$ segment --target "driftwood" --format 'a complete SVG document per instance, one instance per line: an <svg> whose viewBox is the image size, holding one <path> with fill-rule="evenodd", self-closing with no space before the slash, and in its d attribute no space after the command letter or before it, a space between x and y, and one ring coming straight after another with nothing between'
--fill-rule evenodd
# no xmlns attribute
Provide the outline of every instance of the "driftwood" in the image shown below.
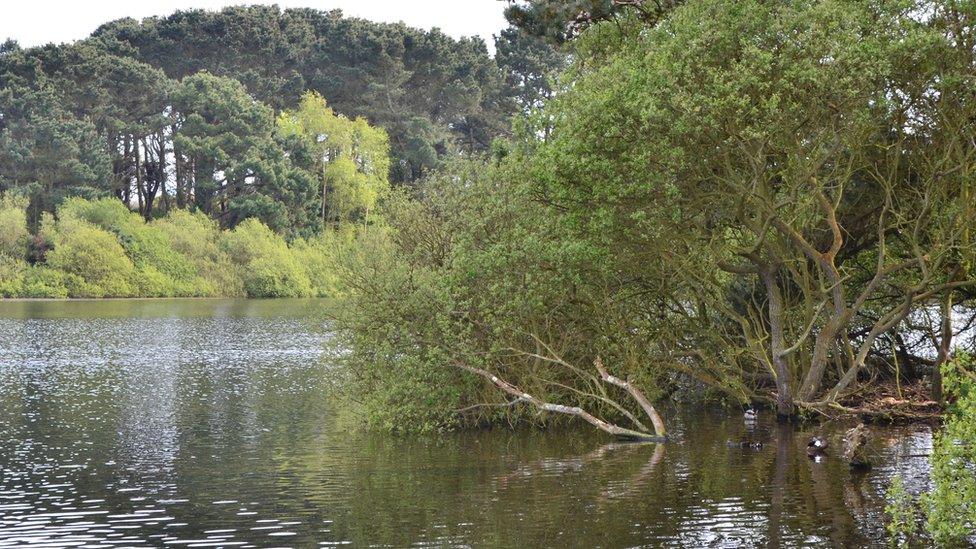
<svg viewBox="0 0 976 549"><path fill-rule="evenodd" d="M501 390L516 398L518 402L525 402L543 411L576 416L604 432L621 438L663 442L667 440L667 435L662 418L644 394L635 385L609 374L598 356L594 363L604 382L623 389L634 399L649 418L654 428L654 433L626 428L604 420L577 406L566 406L545 401L526 392L486 370L456 361L455 366L468 372L476 374L488 380Z"/></svg>

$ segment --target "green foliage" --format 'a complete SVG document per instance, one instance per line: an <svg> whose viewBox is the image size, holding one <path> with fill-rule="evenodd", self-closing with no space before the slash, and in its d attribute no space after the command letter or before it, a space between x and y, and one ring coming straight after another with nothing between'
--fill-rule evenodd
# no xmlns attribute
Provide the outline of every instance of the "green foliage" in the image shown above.
<svg viewBox="0 0 976 549"><path fill-rule="evenodd" d="M445 332L443 312L450 309L452 301L443 280L430 269L401 262L392 236L385 232L374 231L360 235L355 253L345 256L340 266L344 286L350 300L337 321L341 327L341 336L336 342L336 349L350 349L338 354L343 367L336 383L338 394L358 404L359 419L369 427L401 432L425 432L443 429L456 424L457 418L454 413L475 389L456 374L449 361L454 359L450 348L457 338ZM433 344L432 338L443 338L439 344Z"/></svg>
<svg viewBox="0 0 976 549"><path fill-rule="evenodd" d="M68 284L72 277L59 270L45 266L36 265L31 267L26 271L23 281L21 290L14 296L29 298L69 298Z"/></svg>
<svg viewBox="0 0 976 549"><path fill-rule="evenodd" d="M490 370L529 393L557 403L589 405L615 419L619 413L576 389L578 381L573 371L537 357L557 353L569 363L591 370L593 357L600 354L618 375L630 377L653 395L659 372L641 363L641 337L620 321L621 308L606 299L605 286L612 274L602 268L609 263L593 248L570 237L544 208L530 201L515 159L510 163L473 160L458 163L424 182L415 199L398 192L387 201L382 212L390 228L361 236L358 254L350 254L340 269L350 301L336 314L348 379L340 383L351 399L362 403L368 425L401 430L441 428L499 420L534 420L527 408L483 405L503 403L504 396L482 380L454 366L457 361ZM391 425L391 417L412 416L419 423ZM541 348L539 341L548 341L552 349Z"/></svg>
<svg viewBox="0 0 976 549"><path fill-rule="evenodd" d="M342 279L338 276L341 255L353 253L361 229L350 227L335 231L329 231L308 239L298 239L291 245L256 218L246 220L232 231L224 231L205 214L179 210L148 223L137 213L129 210L116 199L89 200L70 197L59 207L57 218L46 215L34 240L49 250L35 265L30 265L22 258L0 253L0 297L196 297L219 296L279 297L336 296L341 294ZM12 227L23 226L23 204L10 208L5 201L0 220L13 219ZM25 256L27 231L23 229L15 240L18 253Z"/></svg>
<svg viewBox="0 0 976 549"><path fill-rule="evenodd" d="M124 297L136 295L135 281L136 269L115 235L86 221L76 218L67 218L58 221L54 250L48 254L47 262L48 266L63 272L69 277L67 283L69 294L73 297Z"/></svg>
<svg viewBox="0 0 976 549"><path fill-rule="evenodd" d="M639 0L630 2L611 0L508 0L509 4L505 11L506 18L512 26L532 35L557 43L563 43L577 36L592 25L605 21L609 21L628 16L638 18L646 24L655 23L685 0L656 0L652 3Z"/></svg>
<svg viewBox="0 0 976 549"><path fill-rule="evenodd" d="M0 255L22 259L26 257L28 242L30 237L27 226L26 209L29 202L23 198L16 198L10 195L5 195L0 198Z"/></svg>
<svg viewBox="0 0 976 549"><path fill-rule="evenodd" d="M910 541L916 533L918 527L916 519L914 500L911 495L906 489L903 480L900 476L896 476L892 480L886 494L887 505L885 507L885 512L890 519L886 527L889 534L890 543L892 547L908 547Z"/></svg>
<svg viewBox="0 0 976 549"><path fill-rule="evenodd" d="M24 260L11 257L5 254L0 254L0 297L16 297L22 294L24 274L28 266Z"/></svg>
<svg viewBox="0 0 976 549"><path fill-rule="evenodd" d="M320 211L323 225L327 222L336 224L358 218L368 220L369 212L375 209L378 200L389 188L388 176L390 168L388 136L383 129L371 127L364 118L349 119L335 114L320 94L308 92L302 96L298 109L284 112L278 117L278 132L286 138L292 137L303 141L314 156L312 172L321 174Z"/></svg>
<svg viewBox="0 0 976 549"><path fill-rule="evenodd" d="M98 146L100 142L96 128L88 119L76 117L65 108L63 99L49 85L36 90L13 87L0 94L0 112L5 120L0 127L0 188L18 188L31 196L30 219L36 223L42 211L52 211L63 197L80 195L91 196L106 192L111 175L109 155Z"/></svg>
<svg viewBox="0 0 976 549"><path fill-rule="evenodd" d="M541 38L531 35L516 28L504 29L495 39L496 61L504 73L512 98L524 113L529 113L534 109L541 108L553 95L553 81L568 64L569 58L566 53L554 47Z"/></svg>
<svg viewBox="0 0 976 549"><path fill-rule="evenodd" d="M390 426L384 415L432 403L422 421L444 426L523 417L524 407L503 407L501 392L472 383L454 361L481 368L546 401L583 406L615 419L627 415L596 397L584 371L598 355L616 372L659 394L684 387L705 388L727 400L772 402L783 415L834 401L862 381L868 358L897 339L905 319L943 298L972 304L974 280L959 261L973 250L964 213L973 205L972 121L971 48L961 47L965 25L940 2L861 2L809 0L772 5L762 1L704 0L696 2L617 3L546 0L515 3L508 14L530 34L550 36L582 7L591 7L581 38L573 44L574 64L560 79L560 92L526 120L516 143L498 142L494 160L458 162L425 179L410 197L392 196L382 210L391 230L371 235L374 256L341 267L351 301L337 319L352 381L345 384L368 411L368 421ZM541 49L535 57L509 59L513 81L529 81L518 68L543 66ZM417 400L406 402L394 389L401 374ZM548 91L534 79L526 105ZM453 381L456 394L442 386Z"/></svg>
<svg viewBox="0 0 976 549"><path fill-rule="evenodd" d="M359 249L360 243L369 229L358 226L347 226L337 230L327 230L311 238L294 240L290 245L292 252L307 273L312 285L313 296L322 297L339 298L347 295L347 290L344 286L343 266L356 254L361 253ZM377 227L373 230L383 230Z"/></svg>
<svg viewBox="0 0 976 549"><path fill-rule="evenodd" d="M69 44L24 49L9 43L0 58L0 191L15 187L32 196L28 217L32 228L65 197L116 196L147 219L193 205L229 228L252 216L288 237L309 237L323 229L319 189L324 175L296 144L273 134L274 113L301 110L308 89L327 98L347 122L375 127L342 134L364 139L354 145L364 151L383 149L381 155L342 153L359 161L354 170L345 160L331 164L329 178L337 216L373 209L381 177L399 182L418 179L455 153L486 151L494 138L509 133L509 116L517 110L512 98L534 86L507 79L480 39L454 39L440 32L345 18L338 11L253 6L227 8L218 12L193 10L142 20L123 19L102 25L90 38ZM543 54L517 69L527 75L547 59ZM375 143L380 126L393 138Z"/></svg>
<svg viewBox="0 0 976 549"><path fill-rule="evenodd" d="M148 228L159 232L169 243L173 250L192 265L192 270L197 275L193 296L222 296L233 297L245 295L242 281L239 275L239 269L220 245L221 232L217 224L207 216L199 212L193 213L181 210L177 210L162 218L149 223Z"/></svg>
<svg viewBox="0 0 976 549"><path fill-rule="evenodd" d="M954 401L948 411L942 430L935 437L931 461L933 489L931 493L926 495L923 502L927 516L926 529L938 543L948 546L965 545L976 537L976 432L976 362L971 355L961 354L943 366L943 376L946 392Z"/></svg>
<svg viewBox="0 0 976 549"><path fill-rule="evenodd" d="M132 283L135 295L158 297L176 297L208 295L206 281L198 276L196 267L187 256L178 252L172 244L167 233L146 224L141 216L129 210L117 200L107 198L94 201L68 199L59 210L60 222L77 219L94 225L115 235L136 270Z"/></svg>
<svg viewBox="0 0 976 549"><path fill-rule="evenodd" d="M307 274L282 237L274 233L266 226L256 219L248 219L222 236L221 245L235 264L239 266L245 292L251 297L304 297L311 296L313 292L311 282Z"/></svg>
<svg viewBox="0 0 976 549"><path fill-rule="evenodd" d="M590 27L575 45L577 62L565 77L567 89L548 104L539 124L525 137L530 177L539 195L577 236L606 252L622 284L613 289L636 310L656 313L627 319L655 342L646 360L663 361L740 401L765 398L774 384L779 413L795 413L794 401L830 401L856 381L869 355L912 309L919 310L949 277L961 276L954 257L965 244L955 211L971 207L971 176L948 182L934 166L947 162L965 173L976 173L969 157L953 154L973 129L965 121L976 106L968 94L945 85L946 103L926 102L932 83L967 77L973 52L947 54L951 44L936 17L928 23L906 15L906 4L810 0L772 6L762 1L703 0L678 6L656 25L625 16ZM875 299L874 273L899 289L904 299ZM832 352L847 333L857 333L849 359ZM917 225L909 233L896 227L906 218ZM932 111L921 121L914 111L922 104ZM835 377L827 365L839 359L842 373ZM898 266L898 278L882 271Z"/></svg>

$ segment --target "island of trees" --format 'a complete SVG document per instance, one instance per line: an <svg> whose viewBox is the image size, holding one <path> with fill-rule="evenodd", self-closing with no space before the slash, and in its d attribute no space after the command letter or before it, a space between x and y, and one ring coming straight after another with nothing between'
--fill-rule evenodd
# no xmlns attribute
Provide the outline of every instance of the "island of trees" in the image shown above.
<svg viewBox="0 0 976 549"><path fill-rule="evenodd" d="M579 418L609 433L630 437L666 437L666 421L652 403L698 400L767 408L784 418L854 414L869 418L929 418L950 410L933 459L936 494L928 505L930 531L940 540L961 539L976 526L976 445L972 330L976 320L976 3L960 0L799 0L531 0L510 3L494 60L480 41L343 18L339 13L251 7L107 24L79 44L26 49L7 43L0 54L1 293L12 296L215 295L285 296L326 295L342 298L332 314L343 354L341 392L369 426L403 432Z"/></svg>

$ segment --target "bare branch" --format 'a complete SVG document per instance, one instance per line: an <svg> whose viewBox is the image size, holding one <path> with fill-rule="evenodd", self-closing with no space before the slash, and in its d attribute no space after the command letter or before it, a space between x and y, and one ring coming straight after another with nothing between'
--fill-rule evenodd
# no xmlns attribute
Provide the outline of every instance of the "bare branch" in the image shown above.
<svg viewBox="0 0 976 549"><path fill-rule="evenodd" d="M544 401L525 392L488 371L455 361L454 365L463 370L479 375L490 381L500 389L513 396L520 398L544 411L575 416L580 418L601 430L609 434L620 437L647 440L655 440L662 441L667 440L662 436L655 436L649 433L628 429L603 420L578 407L561 405Z"/></svg>
<svg viewBox="0 0 976 549"><path fill-rule="evenodd" d="M626 390L642 408L651 420L655 430L655 434L660 437L666 437L666 430L662 419L656 410L647 398L639 389L629 382L616 377L609 374L599 356L594 361L594 365L600 373L602 379L606 382Z"/></svg>

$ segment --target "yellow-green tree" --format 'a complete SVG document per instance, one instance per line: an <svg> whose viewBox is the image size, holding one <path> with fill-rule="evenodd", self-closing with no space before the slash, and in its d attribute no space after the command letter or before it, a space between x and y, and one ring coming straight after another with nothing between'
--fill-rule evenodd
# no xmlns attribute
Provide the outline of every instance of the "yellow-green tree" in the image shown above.
<svg viewBox="0 0 976 549"><path fill-rule="evenodd" d="M278 130L284 137L297 137L304 141L314 157L313 161L315 172L321 176L321 217L324 223L329 222L337 225L345 221L360 220L365 224L380 195L389 187L389 142L385 129L372 127L364 118L350 119L334 112L320 94L310 91L304 94L297 109L283 112L278 119Z"/></svg>

